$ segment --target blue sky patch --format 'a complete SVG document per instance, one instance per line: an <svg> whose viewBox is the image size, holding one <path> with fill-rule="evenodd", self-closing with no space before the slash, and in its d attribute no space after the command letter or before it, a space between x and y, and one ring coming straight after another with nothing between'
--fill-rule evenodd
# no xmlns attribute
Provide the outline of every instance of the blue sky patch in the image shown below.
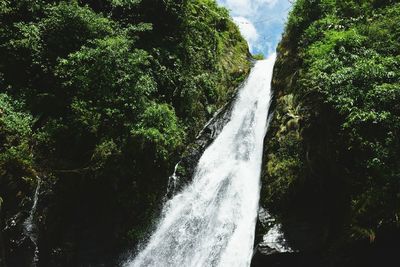
<svg viewBox="0 0 400 267"><path fill-rule="evenodd" d="M235 22L239 27L242 34L248 42L251 53L255 54L259 53L263 53L266 57L274 52L282 34L288 13L290 11L291 5L290 0L218 0L218 3L228 9Z"/></svg>

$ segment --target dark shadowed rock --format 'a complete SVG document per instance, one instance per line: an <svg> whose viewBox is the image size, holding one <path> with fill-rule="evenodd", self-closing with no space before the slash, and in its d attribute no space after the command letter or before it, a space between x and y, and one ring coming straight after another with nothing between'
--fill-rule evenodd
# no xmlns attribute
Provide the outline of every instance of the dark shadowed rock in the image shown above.
<svg viewBox="0 0 400 267"><path fill-rule="evenodd" d="M170 177L167 196L169 198L182 189L189 182L190 182L198 162L206 148L214 141L227 123L229 122L234 102L236 98L236 93L209 121L196 138L195 142L188 147L184 153L181 159L178 163L175 169L175 173Z"/></svg>
<svg viewBox="0 0 400 267"><path fill-rule="evenodd" d="M253 258L251 265L253 267L322 267L318 261L319 257L315 254L310 254L295 252L297 253L277 253L268 255L264 255L260 253L256 253Z"/></svg>

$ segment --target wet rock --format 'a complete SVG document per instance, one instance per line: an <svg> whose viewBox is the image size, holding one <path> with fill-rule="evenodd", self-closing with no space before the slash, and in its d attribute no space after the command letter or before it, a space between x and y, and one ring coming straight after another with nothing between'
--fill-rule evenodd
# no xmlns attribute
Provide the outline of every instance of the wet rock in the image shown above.
<svg viewBox="0 0 400 267"><path fill-rule="evenodd" d="M5 255L6 261L4 266L31 266L35 251L35 245L30 239L24 232L24 222L27 217L27 212L19 212L13 216L6 221L4 229L2 229L4 236L5 240L9 241L5 245L7 249L7 254Z"/></svg>
<svg viewBox="0 0 400 267"><path fill-rule="evenodd" d="M184 153L181 159L175 168L175 172L170 178L168 189L167 197L170 198L177 192L181 190L184 186L190 182L198 162L206 148L215 140L224 127L229 121L233 106L234 101L236 98L236 94L219 110L217 112L209 121L196 138L195 142L188 147Z"/></svg>
<svg viewBox="0 0 400 267"><path fill-rule="evenodd" d="M276 254L287 254L294 253L294 250L290 246L286 239L285 235L282 229L282 225L275 220L264 208L260 207L258 217L256 242L254 250L254 258L260 258L271 255Z"/></svg>

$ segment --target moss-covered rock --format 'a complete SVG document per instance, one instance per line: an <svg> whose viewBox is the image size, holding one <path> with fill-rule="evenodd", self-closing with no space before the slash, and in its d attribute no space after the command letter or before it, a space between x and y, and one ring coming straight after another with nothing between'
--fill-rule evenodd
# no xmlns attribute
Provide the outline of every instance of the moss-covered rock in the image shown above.
<svg viewBox="0 0 400 267"><path fill-rule="evenodd" d="M342 252L349 248L355 251L375 251L388 247L388 257L394 257L389 248L399 246L388 235L396 236L400 232L399 215L400 210L399 163L399 111L398 98L400 75L399 54L400 50L399 27L395 26L400 18L400 7L397 1L337 1L325 0L307 1L297 0L290 14L283 38L278 48L278 54L273 80L273 100L270 127L265 140L265 151L264 155L262 205L269 209L286 227L287 234L294 248L317 251L327 254L342 255L336 260L347 266L346 259L354 264L361 259L359 252L354 252L354 257ZM313 244L295 237L301 230L297 227L302 224ZM328 259L333 261L334 255Z"/></svg>

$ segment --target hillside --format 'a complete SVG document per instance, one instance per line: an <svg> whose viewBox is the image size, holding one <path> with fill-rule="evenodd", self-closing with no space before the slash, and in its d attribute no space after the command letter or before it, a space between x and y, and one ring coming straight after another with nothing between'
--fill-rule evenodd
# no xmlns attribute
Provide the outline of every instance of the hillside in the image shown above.
<svg viewBox="0 0 400 267"><path fill-rule="evenodd" d="M75 1L27 0L13 1L1 0L0 6L0 218L1 233L0 238L0 266L30 266L32 259L41 266L96 266L106 263L113 266L123 251L133 248L148 234L166 191L167 180L185 147L193 142L196 135L211 116L233 96L238 85L246 76L250 67L248 47L226 10L217 6L214 0L123 0L83 0ZM28 231L26 225L32 211L35 206L34 228ZM38 188L38 203L34 205L34 193Z"/></svg>
<svg viewBox="0 0 400 267"><path fill-rule="evenodd" d="M357 0L347 1L321 0L309 1L297 0L290 15L283 38L278 48L278 55L273 78L273 98L270 127L265 140L263 176L263 190L260 204L269 209L278 221L283 223L289 241L294 249L315 255L322 255L323 262L317 266L377 266L391 262L399 248L397 241L400 234L400 167L399 163L400 151L400 29L398 23L400 19L400 5L397 1Z"/></svg>

